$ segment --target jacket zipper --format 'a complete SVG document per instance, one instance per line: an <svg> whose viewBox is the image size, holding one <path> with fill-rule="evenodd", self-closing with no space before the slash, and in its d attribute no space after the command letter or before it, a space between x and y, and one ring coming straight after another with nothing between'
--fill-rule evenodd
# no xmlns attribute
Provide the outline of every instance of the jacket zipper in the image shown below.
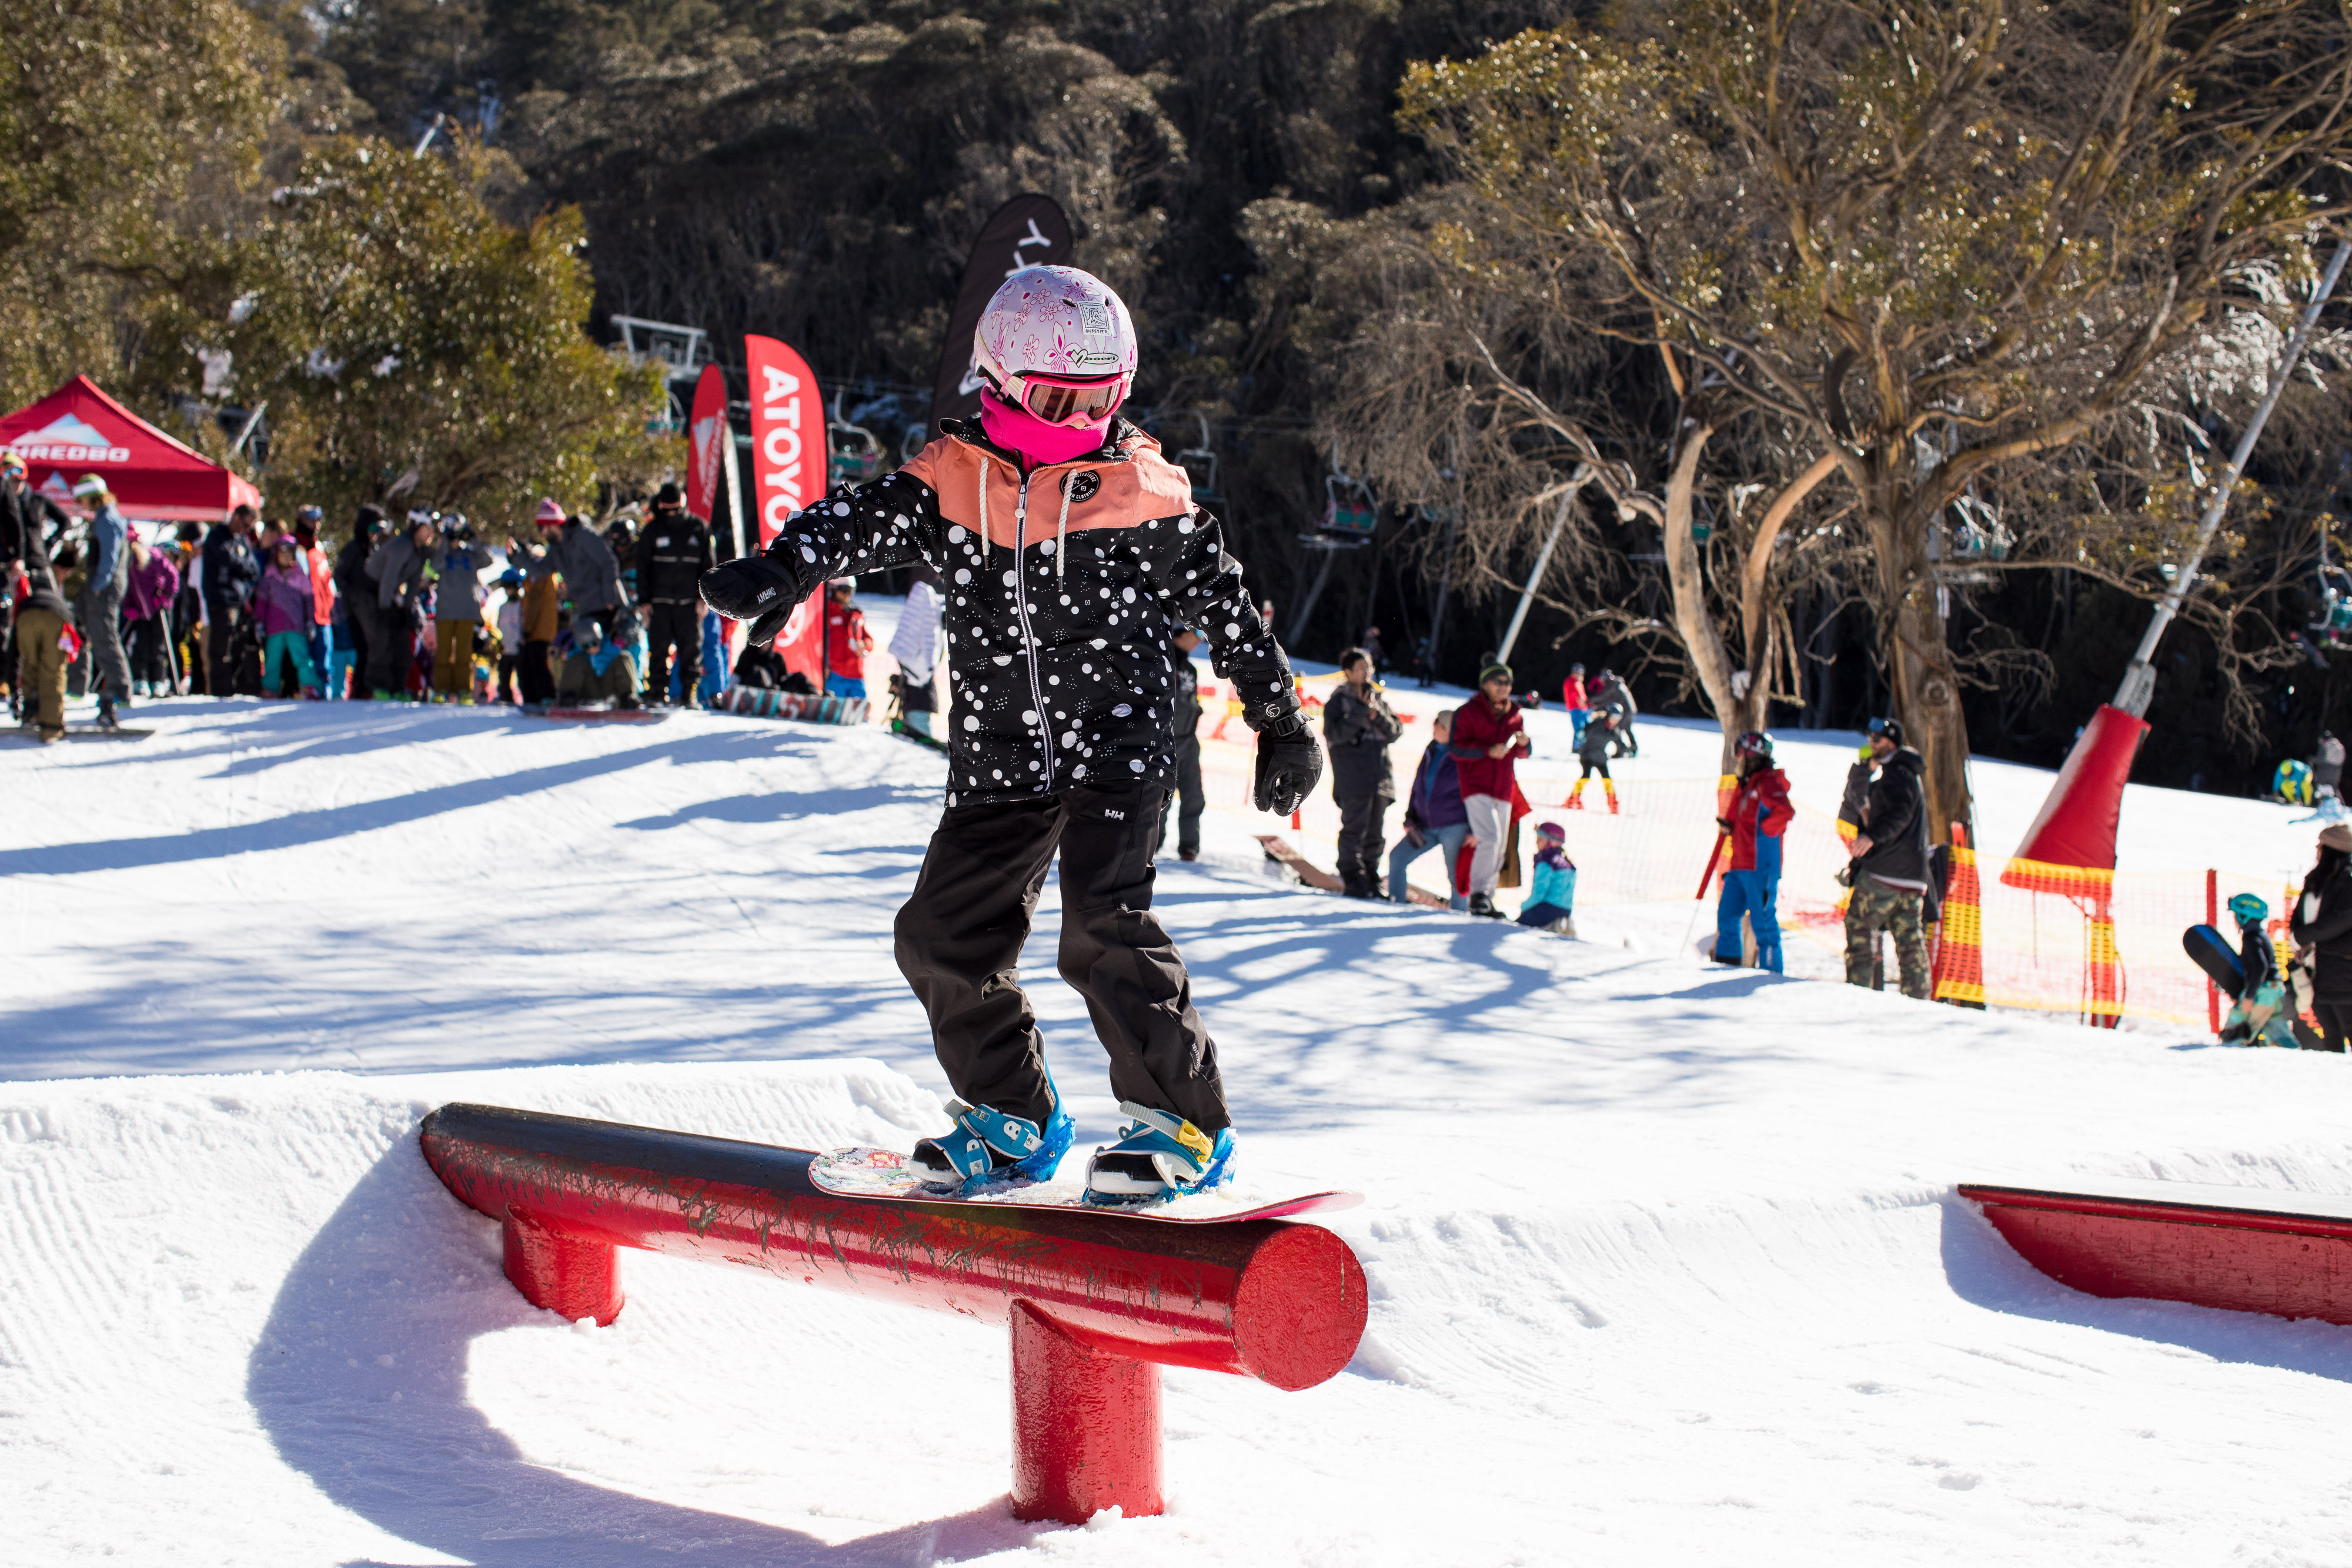
<svg viewBox="0 0 2352 1568"><path fill-rule="evenodd" d="M1040 731L1043 752L1043 776L1037 789L1040 793L1050 793L1055 766L1052 741L1052 726L1042 694L1041 677L1035 652L1036 644L1026 600L1024 561L1026 502L1031 475L1021 474L1016 508L1016 531L1013 569L1016 612L1024 639L1024 653L1033 696L1033 709Z"/></svg>

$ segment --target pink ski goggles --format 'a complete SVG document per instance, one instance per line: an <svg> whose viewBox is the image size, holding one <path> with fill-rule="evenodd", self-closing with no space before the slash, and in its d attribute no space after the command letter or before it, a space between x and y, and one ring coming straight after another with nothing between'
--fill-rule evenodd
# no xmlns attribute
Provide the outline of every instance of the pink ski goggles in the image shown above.
<svg viewBox="0 0 2352 1568"><path fill-rule="evenodd" d="M1008 398L1034 416L1050 425L1081 427L1099 424L1122 403L1129 389L1129 376L1125 372L1108 378L1088 379L1052 376L1040 373L1007 374L1002 390Z"/></svg>

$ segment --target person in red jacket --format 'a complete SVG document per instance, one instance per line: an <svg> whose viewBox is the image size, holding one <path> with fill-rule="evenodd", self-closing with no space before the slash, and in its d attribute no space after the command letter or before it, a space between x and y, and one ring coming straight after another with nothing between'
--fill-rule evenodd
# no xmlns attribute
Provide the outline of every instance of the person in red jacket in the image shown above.
<svg viewBox="0 0 2352 1568"><path fill-rule="evenodd" d="M1563 706L1570 715L1573 727L1573 744L1580 746L1586 727L1591 716L1591 701L1585 681L1586 666L1580 663L1573 664L1563 684L1562 696Z"/></svg>
<svg viewBox="0 0 2352 1568"><path fill-rule="evenodd" d="M1733 743L1738 782L1720 827L1731 842L1730 866L1721 879L1717 933L1713 956L1717 963L1737 967L1742 962L1741 917L1747 916L1756 943L1758 967L1782 973L1782 951L1776 910L1777 885L1780 871L1782 835L1794 815L1785 775L1773 765L1771 737L1763 732L1748 731Z"/></svg>
<svg viewBox="0 0 2352 1568"><path fill-rule="evenodd" d="M854 580L835 579L829 587L826 612L826 695L860 699L866 698L863 658L875 645L862 612L853 605Z"/></svg>
<svg viewBox="0 0 2352 1568"><path fill-rule="evenodd" d="M1464 806L1476 843L1471 868L1470 911L1475 915L1501 917L1492 900L1500 874L1500 857L1511 827L1516 759L1532 752L1519 707L1512 702L1513 671L1497 663L1481 672L1479 695L1470 699L1454 716L1450 749L1456 761Z"/></svg>

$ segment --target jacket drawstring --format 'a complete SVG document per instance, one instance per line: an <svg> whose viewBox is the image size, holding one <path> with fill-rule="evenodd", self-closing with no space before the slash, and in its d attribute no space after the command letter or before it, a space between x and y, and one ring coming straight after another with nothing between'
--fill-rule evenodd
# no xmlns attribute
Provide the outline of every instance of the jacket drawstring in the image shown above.
<svg viewBox="0 0 2352 1568"><path fill-rule="evenodd" d="M1055 559L1057 582L1066 579L1065 566L1066 559L1066 525L1071 505L1076 476L1074 472L1066 476L1061 486L1062 497L1057 526Z"/></svg>
<svg viewBox="0 0 2352 1568"><path fill-rule="evenodd" d="M986 572L989 563L990 536L987 493L989 460L983 454L979 464L978 502L979 529L982 542L982 574Z"/></svg>

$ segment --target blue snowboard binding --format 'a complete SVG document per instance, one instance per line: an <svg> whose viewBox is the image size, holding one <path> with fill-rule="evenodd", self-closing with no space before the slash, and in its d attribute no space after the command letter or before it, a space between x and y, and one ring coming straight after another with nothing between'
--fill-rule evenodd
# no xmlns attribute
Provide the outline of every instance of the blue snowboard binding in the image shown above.
<svg viewBox="0 0 2352 1568"><path fill-rule="evenodd" d="M1130 1103L1121 1103L1121 1112L1135 1120L1120 1129L1119 1142L1097 1151L1090 1163L1084 1199L1089 1206L1135 1207L1214 1187L1230 1181L1236 1138L1229 1127L1211 1135L1174 1114Z"/></svg>
<svg viewBox="0 0 2352 1568"><path fill-rule="evenodd" d="M1036 1182L1051 1179L1075 1140L1075 1124L1060 1105L1058 1091L1048 1075L1048 1087L1054 1106L1042 1130L1035 1123L986 1107L951 1100L949 1109L957 1124L945 1134L918 1141L911 1158L936 1186L952 1186L966 1195L993 1183L1011 1181Z"/></svg>

